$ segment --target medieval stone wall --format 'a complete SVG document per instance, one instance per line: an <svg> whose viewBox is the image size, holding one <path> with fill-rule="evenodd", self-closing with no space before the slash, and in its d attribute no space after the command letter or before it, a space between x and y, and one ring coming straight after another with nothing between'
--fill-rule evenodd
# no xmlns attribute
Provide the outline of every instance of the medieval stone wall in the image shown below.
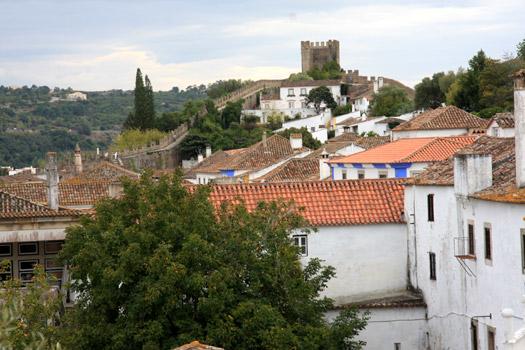
<svg viewBox="0 0 525 350"><path fill-rule="evenodd" d="M314 68L322 69L323 65L332 61L336 61L339 65L340 61L339 41L335 40L330 40L326 42L320 42L301 41L301 50L302 68L302 72L306 72Z"/></svg>

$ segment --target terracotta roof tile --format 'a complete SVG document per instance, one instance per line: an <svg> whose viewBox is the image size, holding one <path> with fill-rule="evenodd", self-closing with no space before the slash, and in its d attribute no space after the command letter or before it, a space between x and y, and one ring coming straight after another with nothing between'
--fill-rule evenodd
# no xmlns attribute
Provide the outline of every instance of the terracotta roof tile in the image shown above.
<svg viewBox="0 0 525 350"><path fill-rule="evenodd" d="M29 218L55 217L72 216L76 217L80 215L80 212L76 210L71 210L63 208L59 208L59 210L52 210L45 206L14 195L6 192L0 191L0 219Z"/></svg>
<svg viewBox="0 0 525 350"><path fill-rule="evenodd" d="M79 175L69 179L63 181L66 182L75 182L81 180L97 180L118 181L123 177L127 177L133 179L138 179L140 176L140 174L115 164L106 161L102 161L90 169L85 171Z"/></svg>
<svg viewBox="0 0 525 350"><path fill-rule="evenodd" d="M267 174L257 179L258 182L287 182L310 181L319 180L320 173L319 166L319 162L318 158L295 158L287 161Z"/></svg>
<svg viewBox="0 0 525 350"><path fill-rule="evenodd" d="M480 118L454 106L447 106L445 107L440 107L436 109L427 111L417 116L406 122L399 125L393 129L394 132L398 131L421 130L446 129L485 129L488 125L488 120Z"/></svg>
<svg viewBox="0 0 525 350"><path fill-rule="evenodd" d="M422 307L426 307L426 304L424 300L423 295L419 293L414 293L408 292L402 294L375 299L367 300L343 305L339 308L349 308L356 307L360 309L366 309L389 308L399 308Z"/></svg>
<svg viewBox="0 0 525 350"><path fill-rule="evenodd" d="M362 148L367 149L379 146L390 142L390 136L380 136L364 137L357 134L349 132L346 132L338 136L330 139L329 139L326 146L328 146L332 143L346 142L348 145L353 144Z"/></svg>
<svg viewBox="0 0 525 350"><path fill-rule="evenodd" d="M217 206L226 201L234 203L244 202L248 210L253 210L259 202L279 200L292 201L300 208L305 208L301 214L314 226L348 225L369 224L404 223L403 213L404 189L401 181L394 179L380 179L378 180L357 180L325 181L243 184L219 185L212 185L210 199Z"/></svg>
<svg viewBox="0 0 525 350"><path fill-rule="evenodd" d="M216 347L209 345L203 344L196 340L192 342L173 349L174 350L224 350L224 349Z"/></svg>
<svg viewBox="0 0 525 350"><path fill-rule="evenodd" d="M401 139L344 157L342 157L329 161L332 163L393 163L418 162L431 162L440 161L446 159L459 149L473 142L477 136L458 136L456 137L418 138Z"/></svg>
<svg viewBox="0 0 525 350"><path fill-rule="evenodd" d="M490 123L494 122L495 121L498 125L499 127L504 128L514 128L515 124L514 121L514 117L512 113L506 112L504 113L498 113L493 116L490 121Z"/></svg>
<svg viewBox="0 0 525 350"><path fill-rule="evenodd" d="M94 205L98 200L109 196L109 190L110 182L106 181L82 180L69 183L59 183L59 204L63 206L77 206ZM0 190L31 201L42 204L47 203L47 187L45 183L15 183L11 184L0 184Z"/></svg>

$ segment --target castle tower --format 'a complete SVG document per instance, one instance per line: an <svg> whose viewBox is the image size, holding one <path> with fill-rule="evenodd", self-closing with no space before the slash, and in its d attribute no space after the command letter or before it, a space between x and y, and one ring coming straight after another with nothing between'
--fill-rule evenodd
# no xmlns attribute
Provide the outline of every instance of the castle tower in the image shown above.
<svg viewBox="0 0 525 350"><path fill-rule="evenodd" d="M82 173L83 169L82 162L81 151L79 146L77 142L74 153L74 157L75 173L78 174Z"/></svg>
<svg viewBox="0 0 525 350"><path fill-rule="evenodd" d="M340 63L339 44L339 40L330 40L326 42L320 42L301 41L301 52L302 68L302 72L306 72L314 68L318 68L321 69L327 62L335 61L339 64Z"/></svg>

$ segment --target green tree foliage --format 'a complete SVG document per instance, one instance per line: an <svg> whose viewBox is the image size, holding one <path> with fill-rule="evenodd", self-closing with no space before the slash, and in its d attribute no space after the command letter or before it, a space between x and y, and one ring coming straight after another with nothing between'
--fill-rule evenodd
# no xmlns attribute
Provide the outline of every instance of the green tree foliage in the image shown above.
<svg viewBox="0 0 525 350"><path fill-rule="evenodd" d="M298 212L284 202L261 204L251 214L242 206L223 206L216 212L208 199L209 188L203 186L188 192L177 175L170 179L164 178L155 183L146 175L138 182L126 182L121 199L108 199L97 204L95 216L83 218L81 225L68 228L68 237L61 255L71 268L73 287L79 294L64 341L76 349L169 349L195 339L229 349L360 349L362 344L353 338L366 324L366 317L361 317L354 311L343 311L332 326L324 320L324 313L332 307L332 300L319 295L334 274L334 269L313 258L303 269L300 262L298 249L291 243L290 232L308 227Z"/></svg>
<svg viewBox="0 0 525 350"><path fill-rule="evenodd" d="M215 99L220 97L225 96L235 91L240 89L245 86L251 84L252 82L251 80L247 80L243 81L239 79L231 79L227 80L220 80L208 85L206 92L208 97L212 99Z"/></svg>
<svg viewBox="0 0 525 350"><path fill-rule="evenodd" d="M342 77L343 73L339 64L335 61L332 61L325 63L322 69L314 68L306 73L315 80L338 79Z"/></svg>
<svg viewBox="0 0 525 350"><path fill-rule="evenodd" d="M136 79L134 93L134 111L129 113L128 117L124 123L124 129L138 129L143 131L145 130L152 129L155 125L155 114L153 94L151 83L147 75L146 76L144 81L141 70L138 67L136 74Z"/></svg>
<svg viewBox="0 0 525 350"><path fill-rule="evenodd" d="M524 38L517 46L517 57L523 61L525 61L525 40Z"/></svg>
<svg viewBox="0 0 525 350"><path fill-rule="evenodd" d="M244 100L239 100L235 102L228 102L224 108L221 113L221 123L223 128L226 129L230 127L231 123L235 122L240 124L241 113Z"/></svg>
<svg viewBox="0 0 525 350"><path fill-rule="evenodd" d="M432 78L425 77L420 83L415 86L415 101L414 99L415 108L418 109L436 108L445 102L445 94L447 90L443 91L440 85L440 80L446 75L442 72L433 74Z"/></svg>
<svg viewBox="0 0 525 350"><path fill-rule="evenodd" d="M156 129L142 131L134 129L130 129L122 132L116 139L112 147L112 151L121 151L139 148L150 144L150 143L158 141L163 138L167 136L167 134Z"/></svg>
<svg viewBox="0 0 525 350"><path fill-rule="evenodd" d="M311 149L317 149L321 147L321 142L313 137L306 127L301 127L303 128L290 128L282 131L278 133L280 135L284 137L289 139L290 135L295 133L299 133L302 135L303 145L305 147L307 147Z"/></svg>
<svg viewBox="0 0 525 350"><path fill-rule="evenodd" d="M14 350L39 349L46 350L50 349L57 350L61 348L58 340L62 329L60 325L60 314L62 310L62 297L59 291L53 288L42 266L36 266L32 282L23 287L18 279L3 281L0 286L2 290L2 301L0 305L0 348ZM8 268L3 264L0 269Z"/></svg>
<svg viewBox="0 0 525 350"><path fill-rule="evenodd" d="M321 86L310 90L305 102L308 104L312 103L315 109L319 114L321 108L321 104L324 103L327 108L333 109L337 107L337 105L329 88L325 86Z"/></svg>
<svg viewBox="0 0 525 350"><path fill-rule="evenodd" d="M303 72L299 72L297 73L293 73L289 76L288 80L291 81L300 81L309 80L313 80L313 78L307 73Z"/></svg>
<svg viewBox="0 0 525 350"><path fill-rule="evenodd" d="M412 111L414 107L413 102L409 98L407 94L403 89L393 86L383 86L374 96L371 106L371 113L375 116L395 116Z"/></svg>
<svg viewBox="0 0 525 350"><path fill-rule="evenodd" d="M283 124L284 119L284 115L282 113L276 112L272 112L271 114L267 116L267 126L271 131L276 130L281 128Z"/></svg>
<svg viewBox="0 0 525 350"><path fill-rule="evenodd" d="M337 107L333 109L332 114L333 116L337 116L347 114L352 112L352 105L350 104L345 105L337 106Z"/></svg>

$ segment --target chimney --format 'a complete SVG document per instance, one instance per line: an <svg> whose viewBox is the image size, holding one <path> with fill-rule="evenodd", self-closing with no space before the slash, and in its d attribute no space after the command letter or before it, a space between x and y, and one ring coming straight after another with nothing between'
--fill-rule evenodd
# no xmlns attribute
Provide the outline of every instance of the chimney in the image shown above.
<svg viewBox="0 0 525 350"><path fill-rule="evenodd" d="M212 154L212 149L210 145L207 145L206 148L205 154L206 158L210 157Z"/></svg>
<svg viewBox="0 0 525 350"><path fill-rule="evenodd" d="M82 164L82 160L81 151L78 143L77 142L74 153L74 157L75 173L77 174L81 174L83 170Z"/></svg>
<svg viewBox="0 0 525 350"><path fill-rule="evenodd" d="M457 195L467 196L471 194L482 190L488 187L492 186L492 156L484 154L457 154L454 158L454 188Z"/></svg>
<svg viewBox="0 0 525 350"><path fill-rule="evenodd" d="M514 76L514 108L515 130L515 142L516 184L518 188L525 187L525 69L520 69Z"/></svg>
<svg viewBox="0 0 525 350"><path fill-rule="evenodd" d="M327 149L323 149L321 156L319 160L319 171L320 169L319 179L322 180L330 177L331 173L331 169L329 165L327 162L329 159L329 153L325 150Z"/></svg>
<svg viewBox="0 0 525 350"><path fill-rule="evenodd" d="M297 150L302 148L303 147L302 140L302 134L298 133L294 133L290 134L290 143L292 150Z"/></svg>
<svg viewBox="0 0 525 350"><path fill-rule="evenodd" d="M197 157L197 162L200 163L202 162L204 158L203 155L204 154L199 153Z"/></svg>
<svg viewBox="0 0 525 350"><path fill-rule="evenodd" d="M264 131L262 137L262 143L265 148L267 145L267 138L266 131Z"/></svg>
<svg viewBox="0 0 525 350"><path fill-rule="evenodd" d="M48 204L49 208L54 210L58 210L59 203L58 196L59 195L58 184L59 179L57 165L56 156L56 152L48 152L46 159L46 166L45 171L47 182L47 192Z"/></svg>

